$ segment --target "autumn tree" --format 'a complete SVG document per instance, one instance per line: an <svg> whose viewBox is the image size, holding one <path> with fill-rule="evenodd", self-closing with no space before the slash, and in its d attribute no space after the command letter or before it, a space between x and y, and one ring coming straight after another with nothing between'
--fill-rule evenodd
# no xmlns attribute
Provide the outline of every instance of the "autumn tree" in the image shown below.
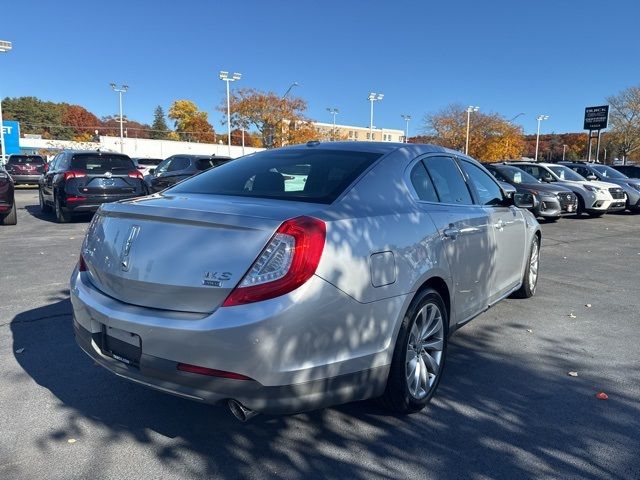
<svg viewBox="0 0 640 480"><path fill-rule="evenodd" d="M101 125L101 123L97 116L90 112L82 106L76 105L63 104L63 112L61 118L62 124L70 128L73 132L73 140L78 141L89 141L92 139L94 131Z"/></svg>
<svg viewBox="0 0 640 480"><path fill-rule="evenodd" d="M275 147L298 141L302 138L306 138L312 132L308 125L309 121L304 114L307 108L307 104L304 100L294 97L283 98L273 92L264 92L249 88L245 88L232 91L230 99L231 111L231 128L243 128L248 129L253 126L257 131L263 145L267 147ZM226 97L217 109L226 114L227 110ZM303 129L297 129L298 125L306 124ZM288 128L294 124L297 128Z"/></svg>
<svg viewBox="0 0 640 480"><path fill-rule="evenodd" d="M53 138L65 140L71 140L74 135L73 129L64 126L62 119L65 108L60 104L41 100L35 97L17 97L15 98L6 98L2 101L3 113L6 120L14 120L20 122L21 128L21 132L27 134L39 134L46 138Z"/></svg>
<svg viewBox="0 0 640 480"><path fill-rule="evenodd" d="M469 155L483 161L492 162L508 159L520 158L524 147L522 128L511 123L496 113L487 114L480 112L475 112L471 117L469 140ZM423 121L423 133L433 139L433 143L450 148L463 151L465 147L467 123L467 109L460 105L453 104L435 113L426 115Z"/></svg>
<svg viewBox="0 0 640 480"><path fill-rule="evenodd" d="M154 111L154 120L151 127L150 138L155 139L166 139L169 132L168 126L165 120L165 114L163 109L159 104Z"/></svg>
<svg viewBox="0 0 640 480"><path fill-rule="evenodd" d="M126 137L135 138L150 138L150 128L148 124L143 124L133 120L128 119L126 116L123 116L123 129ZM101 119L100 133L111 136L120 136L120 119L119 115L113 115L111 116L106 116Z"/></svg>
<svg viewBox="0 0 640 480"><path fill-rule="evenodd" d="M195 103L189 100L175 100L169 110L168 117L175 121L175 128L181 140L209 143L215 142L215 133L213 127L208 121L208 113L198 110Z"/></svg>
<svg viewBox="0 0 640 480"><path fill-rule="evenodd" d="M624 90L617 95L606 98L610 106L610 130L609 134L611 138L617 145L623 161L625 163L628 156L640 148L640 86L633 86Z"/></svg>

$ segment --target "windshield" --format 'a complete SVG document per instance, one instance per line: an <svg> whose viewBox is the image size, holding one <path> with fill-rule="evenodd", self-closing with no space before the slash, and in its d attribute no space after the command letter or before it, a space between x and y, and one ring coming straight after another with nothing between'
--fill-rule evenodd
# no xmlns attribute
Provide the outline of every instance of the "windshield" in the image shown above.
<svg viewBox="0 0 640 480"><path fill-rule="evenodd" d="M43 157L39 156L16 155L12 155L7 162L10 164L45 164Z"/></svg>
<svg viewBox="0 0 640 480"><path fill-rule="evenodd" d="M586 179L580 175L568 168L563 166L549 166L548 168L558 177L562 180L579 181L586 181Z"/></svg>
<svg viewBox="0 0 640 480"><path fill-rule="evenodd" d="M290 150L266 151L229 162L186 181L169 190L169 193L191 193L229 195L324 203L331 203L368 167L382 155L376 153L314 149L302 150Z"/></svg>
<svg viewBox="0 0 640 480"><path fill-rule="evenodd" d="M516 167L507 166L498 168L497 170L506 181L512 183L518 184L525 183L540 183L539 180L534 177L526 172Z"/></svg>
<svg viewBox="0 0 640 480"><path fill-rule="evenodd" d="M104 173L108 171L121 170L126 170L130 171L135 170L133 162L129 157L121 155L108 155L86 154L78 154L73 156L70 165L71 170L85 171L90 174L93 173Z"/></svg>
<svg viewBox="0 0 640 480"><path fill-rule="evenodd" d="M598 172L604 177L614 179L626 179L630 177L628 177L620 172L608 166L604 165L595 165L591 167Z"/></svg>

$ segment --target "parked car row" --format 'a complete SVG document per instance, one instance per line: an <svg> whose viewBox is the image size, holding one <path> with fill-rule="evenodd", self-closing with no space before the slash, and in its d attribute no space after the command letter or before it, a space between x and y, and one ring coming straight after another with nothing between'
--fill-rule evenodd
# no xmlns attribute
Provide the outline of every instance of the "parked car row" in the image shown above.
<svg viewBox="0 0 640 480"><path fill-rule="evenodd" d="M189 177L228 162L232 158L226 157L199 155L174 155L166 159L140 158L131 158L126 155L109 152L71 150L58 153L48 164L41 155L10 155L5 169L0 168L0 224L16 224L16 215L13 194L15 184L37 184L39 188L39 204L43 212L54 212L58 223L68 223L75 213L96 211L101 204L143 196L161 191Z"/></svg>
<svg viewBox="0 0 640 480"><path fill-rule="evenodd" d="M534 206L531 210L536 217L554 221L566 213L587 214L596 218L608 212L628 210L634 212L640 210L640 179L628 177L615 168L600 164L583 162L571 162L549 163L518 161L507 162L486 165L487 169L498 179L512 185L520 192L528 192L534 196Z"/></svg>

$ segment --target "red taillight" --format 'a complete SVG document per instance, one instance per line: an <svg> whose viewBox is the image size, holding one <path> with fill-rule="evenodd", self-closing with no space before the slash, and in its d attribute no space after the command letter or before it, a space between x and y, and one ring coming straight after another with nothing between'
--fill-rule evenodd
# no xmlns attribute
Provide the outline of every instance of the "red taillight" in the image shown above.
<svg viewBox="0 0 640 480"><path fill-rule="evenodd" d="M181 371L203 375L224 378L239 380L252 380L251 378L237 373L218 370L189 364L179 363L177 369Z"/></svg>
<svg viewBox="0 0 640 480"><path fill-rule="evenodd" d="M83 254L80 254L78 264L78 269L80 272L84 272L88 270L87 269L86 263L82 255Z"/></svg>
<svg viewBox="0 0 640 480"><path fill-rule="evenodd" d="M128 172L128 176L132 178L143 179L144 177L140 171L136 170Z"/></svg>
<svg viewBox="0 0 640 480"><path fill-rule="evenodd" d="M320 260L324 248L326 233L326 227L324 222L315 218L302 216L285 221L278 229L270 241L260 254L239 285L232 291L223 304L224 307L246 304L278 297L294 290L305 283L315 272ZM269 249L280 239L285 243L292 240L292 247L288 248L283 255L290 255L288 269L284 275L270 281L263 267L269 264L275 256ZM252 285L252 275L256 280L256 284Z"/></svg>
<svg viewBox="0 0 640 480"><path fill-rule="evenodd" d="M49 169L49 166L46 162L43 166L43 173L47 173Z"/></svg>
<svg viewBox="0 0 640 480"><path fill-rule="evenodd" d="M73 171L72 170L64 172L64 179L65 181L70 179L77 178L81 178L86 176L86 173L81 171Z"/></svg>
<svg viewBox="0 0 640 480"><path fill-rule="evenodd" d="M86 197L78 196L67 196L66 199L67 202L74 202L86 200Z"/></svg>

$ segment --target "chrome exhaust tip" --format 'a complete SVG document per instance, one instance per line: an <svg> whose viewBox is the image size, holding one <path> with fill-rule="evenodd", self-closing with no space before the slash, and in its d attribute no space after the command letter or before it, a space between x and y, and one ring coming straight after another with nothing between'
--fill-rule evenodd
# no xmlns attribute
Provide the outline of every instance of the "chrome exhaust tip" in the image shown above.
<svg viewBox="0 0 640 480"><path fill-rule="evenodd" d="M235 399L228 400L228 405L229 409L236 419L237 418L240 422L245 422L259 413L244 406Z"/></svg>

